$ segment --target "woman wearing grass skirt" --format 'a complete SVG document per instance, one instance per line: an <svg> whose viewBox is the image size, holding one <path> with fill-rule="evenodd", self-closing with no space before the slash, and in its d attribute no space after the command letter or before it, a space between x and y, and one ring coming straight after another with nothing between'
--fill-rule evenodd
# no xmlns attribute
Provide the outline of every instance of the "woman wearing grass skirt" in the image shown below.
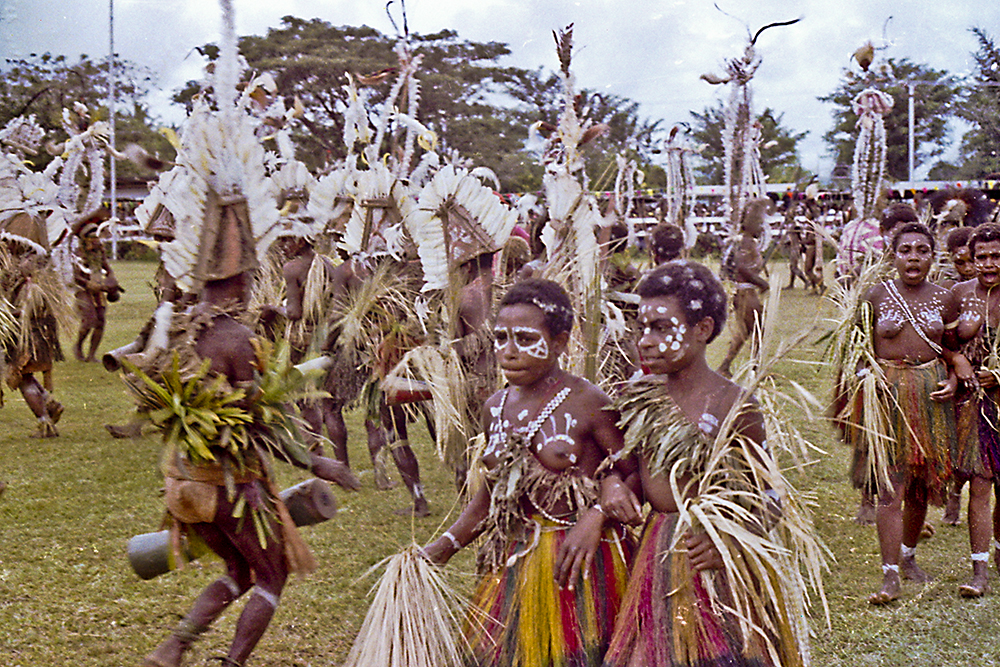
<svg viewBox="0 0 1000 667"><path fill-rule="evenodd" d="M881 423L868 423L862 414L852 415L847 433L856 450L853 477L875 492L879 499L876 515L883 574L882 587L868 599L871 604L885 604L898 598L901 592L901 577L922 583L931 579L916 563L915 554L929 504L942 505L951 471L949 443L955 438L954 408L951 399L958 381L944 360L955 361L951 333L958 316L958 302L949 291L926 280L934 257L935 238L923 224L909 221L896 227L891 238L891 258L898 276L871 287L863 297L870 307L871 321L861 324L871 328L872 347L879 368L860 368L857 374L875 373L880 380L877 399L881 404Z"/></svg>
<svg viewBox="0 0 1000 667"><path fill-rule="evenodd" d="M641 522L633 479L641 480L641 495L651 505L605 664L609 667L703 667L781 665L788 667L807 663L808 637L799 564L773 555L805 552L782 546L784 527L794 525L794 512L783 511L778 489L786 486L765 442L764 420L750 392L709 368L704 351L723 329L727 309L725 291L709 269L696 263L675 261L657 267L639 283L639 348L646 375L631 380L615 399L624 432L624 448L614 455L615 469L602 482L602 505L609 516L631 523ZM800 524L796 531L811 540L811 529ZM638 476L630 473L637 463Z"/></svg>
<svg viewBox="0 0 1000 667"><path fill-rule="evenodd" d="M489 398L484 409L486 483L475 492L455 524L425 550L432 561L442 564L480 535L484 536L477 563L482 577L464 630L472 653L470 664L527 667L599 666L608 643L626 579L628 550L619 531L607 522L598 503L599 490L594 475L607 451L621 447L616 413L606 409L610 400L594 385L559 368L559 358L567 346L574 315L566 292L552 281L529 279L516 284L502 299L494 328L496 358L510 386Z"/></svg>
<svg viewBox="0 0 1000 667"><path fill-rule="evenodd" d="M963 597L979 597L988 591L989 535L1000 538L1000 510L996 509L990 521L990 491L997 486L997 473L1000 468L1000 436L998 432L998 404L1000 397L997 376L999 370L997 331L1000 326L1000 269L1000 225L986 224L977 228L969 240L969 250L976 268L976 278L956 284L951 291L960 302L961 313L957 322L956 333L964 357L971 365L967 374L959 374L963 382L956 399L957 434L954 458L954 471L957 482L969 481L970 493L968 515L973 578L958 590Z"/></svg>

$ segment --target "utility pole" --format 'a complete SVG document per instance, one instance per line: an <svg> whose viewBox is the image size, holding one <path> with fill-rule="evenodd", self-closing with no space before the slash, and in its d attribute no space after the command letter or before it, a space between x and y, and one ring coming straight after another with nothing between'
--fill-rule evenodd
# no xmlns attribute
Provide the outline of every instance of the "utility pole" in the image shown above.
<svg viewBox="0 0 1000 667"><path fill-rule="evenodd" d="M116 96L116 70L114 40L114 0L109 0L109 48L110 52L108 69L109 95L108 105L109 111L109 141L112 149L116 148L115 128ZM112 241L112 259L118 259L118 234L116 162L114 156L109 152L110 201Z"/></svg>
<svg viewBox="0 0 1000 667"><path fill-rule="evenodd" d="M914 167L915 163L915 139L914 134L915 128L914 91L915 83L911 81L907 84L908 92L908 170L909 180L911 183L915 181Z"/></svg>

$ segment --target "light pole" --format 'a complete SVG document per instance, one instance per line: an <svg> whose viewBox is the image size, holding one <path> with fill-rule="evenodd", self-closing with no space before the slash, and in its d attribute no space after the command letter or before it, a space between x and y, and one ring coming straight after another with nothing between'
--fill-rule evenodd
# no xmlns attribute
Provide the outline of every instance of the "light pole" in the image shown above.
<svg viewBox="0 0 1000 667"><path fill-rule="evenodd" d="M116 75L114 41L114 0L109 0L109 62L108 66L109 98L108 102L109 114L109 141L112 149L109 153L110 200L112 241L112 259L118 259L118 237L117 196L116 160L112 152L116 148L115 127Z"/></svg>

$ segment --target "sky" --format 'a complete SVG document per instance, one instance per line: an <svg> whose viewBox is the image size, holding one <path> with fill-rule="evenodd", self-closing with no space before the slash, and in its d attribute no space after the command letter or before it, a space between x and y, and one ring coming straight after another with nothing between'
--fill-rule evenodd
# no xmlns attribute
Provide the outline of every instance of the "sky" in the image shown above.
<svg viewBox="0 0 1000 667"><path fill-rule="evenodd" d="M854 50L867 41L889 45L878 56L912 60L959 76L971 72L977 43L969 28L979 25L1000 41L1000 3L953 0L949 2L866 0L585 0L407 0L409 31L426 35L450 27L464 40L508 43L513 53L500 64L531 68L557 69L552 31L575 23L573 68L579 87L625 96L640 103L640 114L670 126L728 96L726 86L712 86L698 78L706 72L722 73L724 59L741 56L750 32L768 23L803 17L797 25L766 30L755 45L762 62L753 81L755 111L769 107L783 116L783 125L796 132L809 132L799 146L803 167L827 176L833 165L821 136L832 127L832 106L815 99L835 90ZM213 0L0 0L0 56L5 58L40 53L64 54L73 62L81 53L97 58L109 52L109 20L113 1L115 51L123 58L153 69L157 89L149 100L154 114L166 122L180 122L184 112L168 108L169 95L186 81L200 77L203 60L192 48L220 39L221 11ZM389 35L396 33L381 0L234 0L237 33L263 35L286 15L307 19L318 18L335 25L367 25ZM956 147L963 129L955 124L951 137Z"/></svg>

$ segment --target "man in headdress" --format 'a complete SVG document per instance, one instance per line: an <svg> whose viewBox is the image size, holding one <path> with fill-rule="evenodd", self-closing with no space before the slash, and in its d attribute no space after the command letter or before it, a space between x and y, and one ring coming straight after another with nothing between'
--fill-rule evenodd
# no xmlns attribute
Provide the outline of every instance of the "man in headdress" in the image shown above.
<svg viewBox="0 0 1000 667"><path fill-rule="evenodd" d="M54 362L64 360L58 336L58 326L52 302L55 281L39 279L46 267L49 248L45 219L22 212L11 217L0 225L0 295L10 303L19 325L13 337L5 342L3 352L5 357L6 381L11 388L19 390L38 421L37 437L56 437L58 433L55 426L63 412L63 406L50 395L53 389L52 370ZM42 384L35 378L34 373L43 373Z"/></svg>
<svg viewBox="0 0 1000 667"><path fill-rule="evenodd" d="M117 301L122 290L110 265L99 235L100 224L110 218L110 212L105 208L100 208L81 217L74 227L74 233L79 237L79 244L74 259L73 275L76 286L76 304L80 319L80 327L74 349L76 360L91 362L95 361L97 349L103 336L106 322L106 303ZM85 358L83 351L84 342L89 334L90 338L89 351Z"/></svg>
<svg viewBox="0 0 1000 667"><path fill-rule="evenodd" d="M249 442L237 451L216 439L206 442L212 458L200 458L177 442L174 456L166 462L166 500L168 516L174 531L192 531L225 561L226 573L207 586L171 635L144 659L148 667L173 667L180 664L183 653L232 602L247 593L251 594L238 620L234 638L224 664L242 666L270 623L289 574L314 570L315 562L278 494L269 471L269 453L352 490L361 485L343 464L306 450L274 419L262 424L257 418L248 428ZM245 387L250 392L239 404L256 416L255 402L265 400L254 379L268 364L252 331L237 319L248 303L251 270L257 265L248 226L250 214L244 199L209 197L205 225L217 224L219 229L205 235L193 275L203 286L200 303L174 319L169 350L186 370L208 360L211 371L201 382L206 386L225 381L224 395ZM159 356L139 355L149 373L168 371L166 351ZM256 514L254 521L243 521L247 512ZM267 407L280 410L280 404Z"/></svg>

